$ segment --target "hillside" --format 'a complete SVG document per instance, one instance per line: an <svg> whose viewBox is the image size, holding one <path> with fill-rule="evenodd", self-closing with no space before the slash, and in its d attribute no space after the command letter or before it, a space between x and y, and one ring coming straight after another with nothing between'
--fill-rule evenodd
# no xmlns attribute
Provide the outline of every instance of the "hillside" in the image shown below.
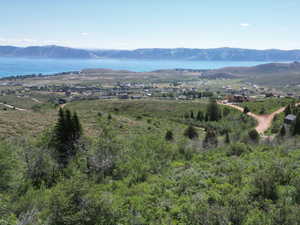
<svg viewBox="0 0 300 225"><path fill-rule="evenodd" d="M205 77L215 77L219 74L225 74L229 77L234 78L240 78L260 84L273 85L296 85L300 83L300 62L294 62L292 63L274 63L264 64L256 66L250 67L230 67L207 71L202 75Z"/></svg>
<svg viewBox="0 0 300 225"><path fill-rule="evenodd" d="M196 60L219 61L289 61L300 60L300 50L288 50L290 51L273 49L267 50L244 49L236 48L226 48L204 49L178 48L152 48L146 49L124 50L95 50L79 49L57 46L35 46L20 48L22 47L6 46L0 46L0 57L27 57L50 58L79 58L83 59L102 58L129 59L140 59L163 60Z"/></svg>

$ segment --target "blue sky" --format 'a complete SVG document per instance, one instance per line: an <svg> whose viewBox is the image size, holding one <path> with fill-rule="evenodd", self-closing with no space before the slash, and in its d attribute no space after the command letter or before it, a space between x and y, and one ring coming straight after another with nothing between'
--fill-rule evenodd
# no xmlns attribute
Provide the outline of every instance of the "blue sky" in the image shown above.
<svg viewBox="0 0 300 225"><path fill-rule="evenodd" d="M300 0L254 0L248 1L244 0L53 0L49 1L33 0L6 0L1 2L0 15L0 45L15 45L19 46L40 45L59 45L86 48L113 49L158 48L174 48L179 47L198 48L233 47L267 49L271 48L290 49L300 49Z"/></svg>

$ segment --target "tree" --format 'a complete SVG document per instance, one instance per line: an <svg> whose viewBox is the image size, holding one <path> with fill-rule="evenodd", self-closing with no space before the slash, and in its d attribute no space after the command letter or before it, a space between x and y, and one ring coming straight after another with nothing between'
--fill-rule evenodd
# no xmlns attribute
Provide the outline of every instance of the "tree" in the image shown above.
<svg viewBox="0 0 300 225"><path fill-rule="evenodd" d="M216 101L217 100L211 100L209 104L208 103L207 112L209 121L217 121L221 119L221 112L219 107Z"/></svg>
<svg viewBox="0 0 300 225"><path fill-rule="evenodd" d="M296 120L294 125L293 134L294 135L299 135L300 133L300 111L297 115Z"/></svg>
<svg viewBox="0 0 300 225"><path fill-rule="evenodd" d="M250 110L248 106L247 105L244 109L243 113L246 114L250 112Z"/></svg>
<svg viewBox="0 0 300 225"><path fill-rule="evenodd" d="M261 109L259 113L260 114L265 114L266 113L266 109L264 107L262 108Z"/></svg>
<svg viewBox="0 0 300 225"><path fill-rule="evenodd" d="M192 110L190 113L190 118L193 119L194 119L194 114Z"/></svg>
<svg viewBox="0 0 300 225"><path fill-rule="evenodd" d="M250 130L248 134L251 140L256 141L254 142L258 142L260 137L259 133L255 130L257 129L253 129L251 130Z"/></svg>
<svg viewBox="0 0 300 225"><path fill-rule="evenodd" d="M231 142L230 139L229 133L227 130L225 137L225 143L228 144Z"/></svg>
<svg viewBox="0 0 300 225"><path fill-rule="evenodd" d="M290 103L285 109L284 111L285 115L286 116L290 114L292 114L292 107Z"/></svg>
<svg viewBox="0 0 300 225"><path fill-rule="evenodd" d="M169 130L166 132L165 139L168 141L172 141L174 139L173 134L173 132Z"/></svg>
<svg viewBox="0 0 300 225"><path fill-rule="evenodd" d="M61 107L58 114L58 120L54 129L52 139L50 145L52 145L54 149L54 156L58 164L62 167L66 167L70 158L76 155L76 144L82 133L82 129L78 117L76 113L72 114L69 109L63 110Z"/></svg>
<svg viewBox="0 0 300 225"><path fill-rule="evenodd" d="M198 138L198 134L195 128L191 125L184 131L184 136L190 139L193 139Z"/></svg>
<svg viewBox="0 0 300 225"><path fill-rule="evenodd" d="M186 113L184 113L184 117L185 119L189 119L189 115L186 111Z"/></svg>
<svg viewBox="0 0 300 225"><path fill-rule="evenodd" d="M199 110L197 114L196 119L198 121L203 121L204 120L204 116L203 112Z"/></svg>
<svg viewBox="0 0 300 225"><path fill-rule="evenodd" d="M209 116L207 112L205 115L205 122L208 122L209 120Z"/></svg>
<svg viewBox="0 0 300 225"><path fill-rule="evenodd" d="M286 130L284 125L283 125L280 130L280 136L283 137L286 135Z"/></svg>
<svg viewBox="0 0 300 225"><path fill-rule="evenodd" d="M8 190L11 188L11 183L13 179L13 170L14 172L16 162L14 162L13 150L10 145L2 142L0 144L0 175L1 173L0 180L0 193ZM0 200L1 202L1 197ZM1 212L1 208L0 210Z"/></svg>
<svg viewBox="0 0 300 225"><path fill-rule="evenodd" d="M74 112L73 115L72 119L73 129L73 139L76 140L80 138L78 137L80 137L82 133L82 129L78 116L76 112Z"/></svg>

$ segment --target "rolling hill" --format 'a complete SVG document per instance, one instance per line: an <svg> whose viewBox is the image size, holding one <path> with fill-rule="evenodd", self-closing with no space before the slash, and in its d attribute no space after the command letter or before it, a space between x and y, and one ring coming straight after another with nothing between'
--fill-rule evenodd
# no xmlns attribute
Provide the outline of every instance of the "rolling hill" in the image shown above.
<svg viewBox="0 0 300 225"><path fill-rule="evenodd" d="M286 85L292 85L292 86L300 84L300 62L294 62L292 63L273 63L263 64L251 67L231 67L223 68L215 70L210 70L203 73L203 77L210 77L214 78L219 74L226 74L226 76L233 78L238 78L245 79L249 81L254 82L258 84L279 86Z"/></svg>

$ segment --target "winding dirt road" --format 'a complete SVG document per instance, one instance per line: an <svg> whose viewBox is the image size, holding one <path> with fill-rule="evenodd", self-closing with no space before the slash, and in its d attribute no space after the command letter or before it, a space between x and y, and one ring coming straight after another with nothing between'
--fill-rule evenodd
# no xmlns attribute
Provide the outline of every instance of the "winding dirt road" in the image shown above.
<svg viewBox="0 0 300 225"><path fill-rule="evenodd" d="M248 115L255 119L258 123L255 129L256 129L258 133L262 134L270 128L272 124L272 122L275 116L276 115L284 111L286 107L282 107L270 114L258 115L251 112L247 113L247 115ZM221 102L218 102L218 104L231 107L236 109L242 112L244 111L244 108L241 107L233 104Z"/></svg>

